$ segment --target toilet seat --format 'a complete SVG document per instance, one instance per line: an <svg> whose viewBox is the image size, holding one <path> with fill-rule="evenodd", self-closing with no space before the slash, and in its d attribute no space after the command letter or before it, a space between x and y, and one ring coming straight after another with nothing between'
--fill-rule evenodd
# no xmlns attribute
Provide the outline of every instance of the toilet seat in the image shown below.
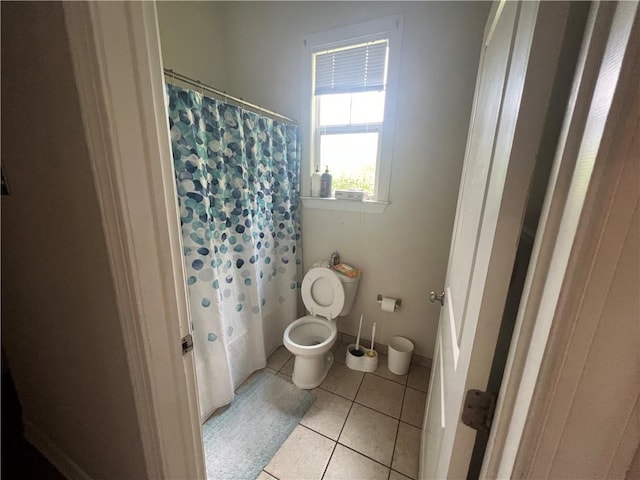
<svg viewBox="0 0 640 480"><path fill-rule="evenodd" d="M286 348L296 355L305 355L321 349L325 349L332 346L337 336L337 327L335 322L329 322L320 318L308 315L300 318L290 324L286 329L283 337Z"/></svg>
<svg viewBox="0 0 640 480"><path fill-rule="evenodd" d="M342 283L336 273L328 268L323 267L310 270L304 278L301 287L301 295L306 308L310 311L313 316L320 316L330 319L335 319L343 309L345 300L345 293Z"/></svg>

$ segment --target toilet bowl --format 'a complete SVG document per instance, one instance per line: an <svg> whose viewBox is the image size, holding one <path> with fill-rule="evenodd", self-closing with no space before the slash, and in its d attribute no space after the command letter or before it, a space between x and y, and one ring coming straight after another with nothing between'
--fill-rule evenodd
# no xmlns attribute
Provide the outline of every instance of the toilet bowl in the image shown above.
<svg viewBox="0 0 640 480"><path fill-rule="evenodd" d="M324 379L333 362L333 355L331 348L337 339L337 327L335 321L328 321L323 318L311 316L305 316L291 323L286 329L284 335L284 345L295 357L292 379L295 385L303 389L311 389L317 387Z"/></svg>
<svg viewBox="0 0 640 480"><path fill-rule="evenodd" d="M301 288L302 299L307 309L311 314L300 318L291 323L286 329L283 336L283 342L286 348L295 356L292 380L295 385L303 389L311 389L317 387L323 382L334 359L331 349L337 338L336 317L349 314L360 277L351 278L325 267L313 267L304 277Z"/></svg>

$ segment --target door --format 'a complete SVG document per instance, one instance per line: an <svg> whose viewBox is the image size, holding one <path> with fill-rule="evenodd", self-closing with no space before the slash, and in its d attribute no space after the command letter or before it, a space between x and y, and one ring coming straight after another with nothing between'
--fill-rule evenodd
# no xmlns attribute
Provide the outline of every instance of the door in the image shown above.
<svg viewBox="0 0 640 480"><path fill-rule="evenodd" d="M534 2L501 2L493 4L485 30L472 116L447 273L437 335L421 441L420 478L466 478L476 432L460 422L465 392L473 388L483 391L486 387L513 266L532 177L548 109L559 107L550 101L568 8L566 3L551 5Z"/></svg>

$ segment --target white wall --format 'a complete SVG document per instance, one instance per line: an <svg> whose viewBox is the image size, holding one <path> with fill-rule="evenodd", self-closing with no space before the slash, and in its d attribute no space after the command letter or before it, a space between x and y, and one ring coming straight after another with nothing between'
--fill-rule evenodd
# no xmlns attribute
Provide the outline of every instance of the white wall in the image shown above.
<svg viewBox="0 0 640 480"><path fill-rule="evenodd" d="M206 3L222 19L223 44L220 58L209 67L216 72L223 64L227 76L218 86L250 101L299 119L304 99L301 92L303 35L394 14L405 15L390 198L391 204L383 215L303 209L303 259L306 270L316 259L327 258L336 249L344 261L362 269L363 275L354 309L349 316L339 319L339 331L355 334L360 313L364 313L368 332L374 319L378 324L378 340L385 344L391 335L404 335L413 340L418 354L431 358L440 306L428 303L428 291L443 288L483 30L490 5L476 2L226 2L222 8L219 3ZM166 46L176 42L176 31L163 28L169 20L163 17L180 9L180 2L173 5L162 3L159 10L163 56L166 64L172 63ZM402 299L402 308L395 314L383 313L376 302L377 293ZM199 56L192 56L183 73L194 76L202 66L195 64L210 59L206 50Z"/></svg>
<svg viewBox="0 0 640 480"><path fill-rule="evenodd" d="M146 473L138 423L102 226L88 155L66 35L62 6L59 2L17 2L2 4L2 162L8 176L12 195L2 197L2 341L23 410L24 419L43 437L93 478L141 479Z"/></svg>
<svg viewBox="0 0 640 480"><path fill-rule="evenodd" d="M223 62L219 61L224 55L224 40L222 31L224 8L224 3L216 3L214 7L210 2L202 1L191 1L169 2L159 1L156 5L159 28L163 38L171 41L163 41L161 45L164 67L187 75L194 79L223 88L226 84L228 70Z"/></svg>

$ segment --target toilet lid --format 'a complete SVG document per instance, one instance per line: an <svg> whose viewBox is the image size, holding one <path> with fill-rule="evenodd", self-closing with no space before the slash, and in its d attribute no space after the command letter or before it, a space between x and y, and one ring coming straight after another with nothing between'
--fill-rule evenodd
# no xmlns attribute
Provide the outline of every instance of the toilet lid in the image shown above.
<svg viewBox="0 0 640 480"><path fill-rule="evenodd" d="M317 267L311 269L304 277L301 288L301 295L306 308L315 316L321 316L329 319L333 319L337 317L343 309L345 298L343 286L337 274L328 268L324 267Z"/></svg>

